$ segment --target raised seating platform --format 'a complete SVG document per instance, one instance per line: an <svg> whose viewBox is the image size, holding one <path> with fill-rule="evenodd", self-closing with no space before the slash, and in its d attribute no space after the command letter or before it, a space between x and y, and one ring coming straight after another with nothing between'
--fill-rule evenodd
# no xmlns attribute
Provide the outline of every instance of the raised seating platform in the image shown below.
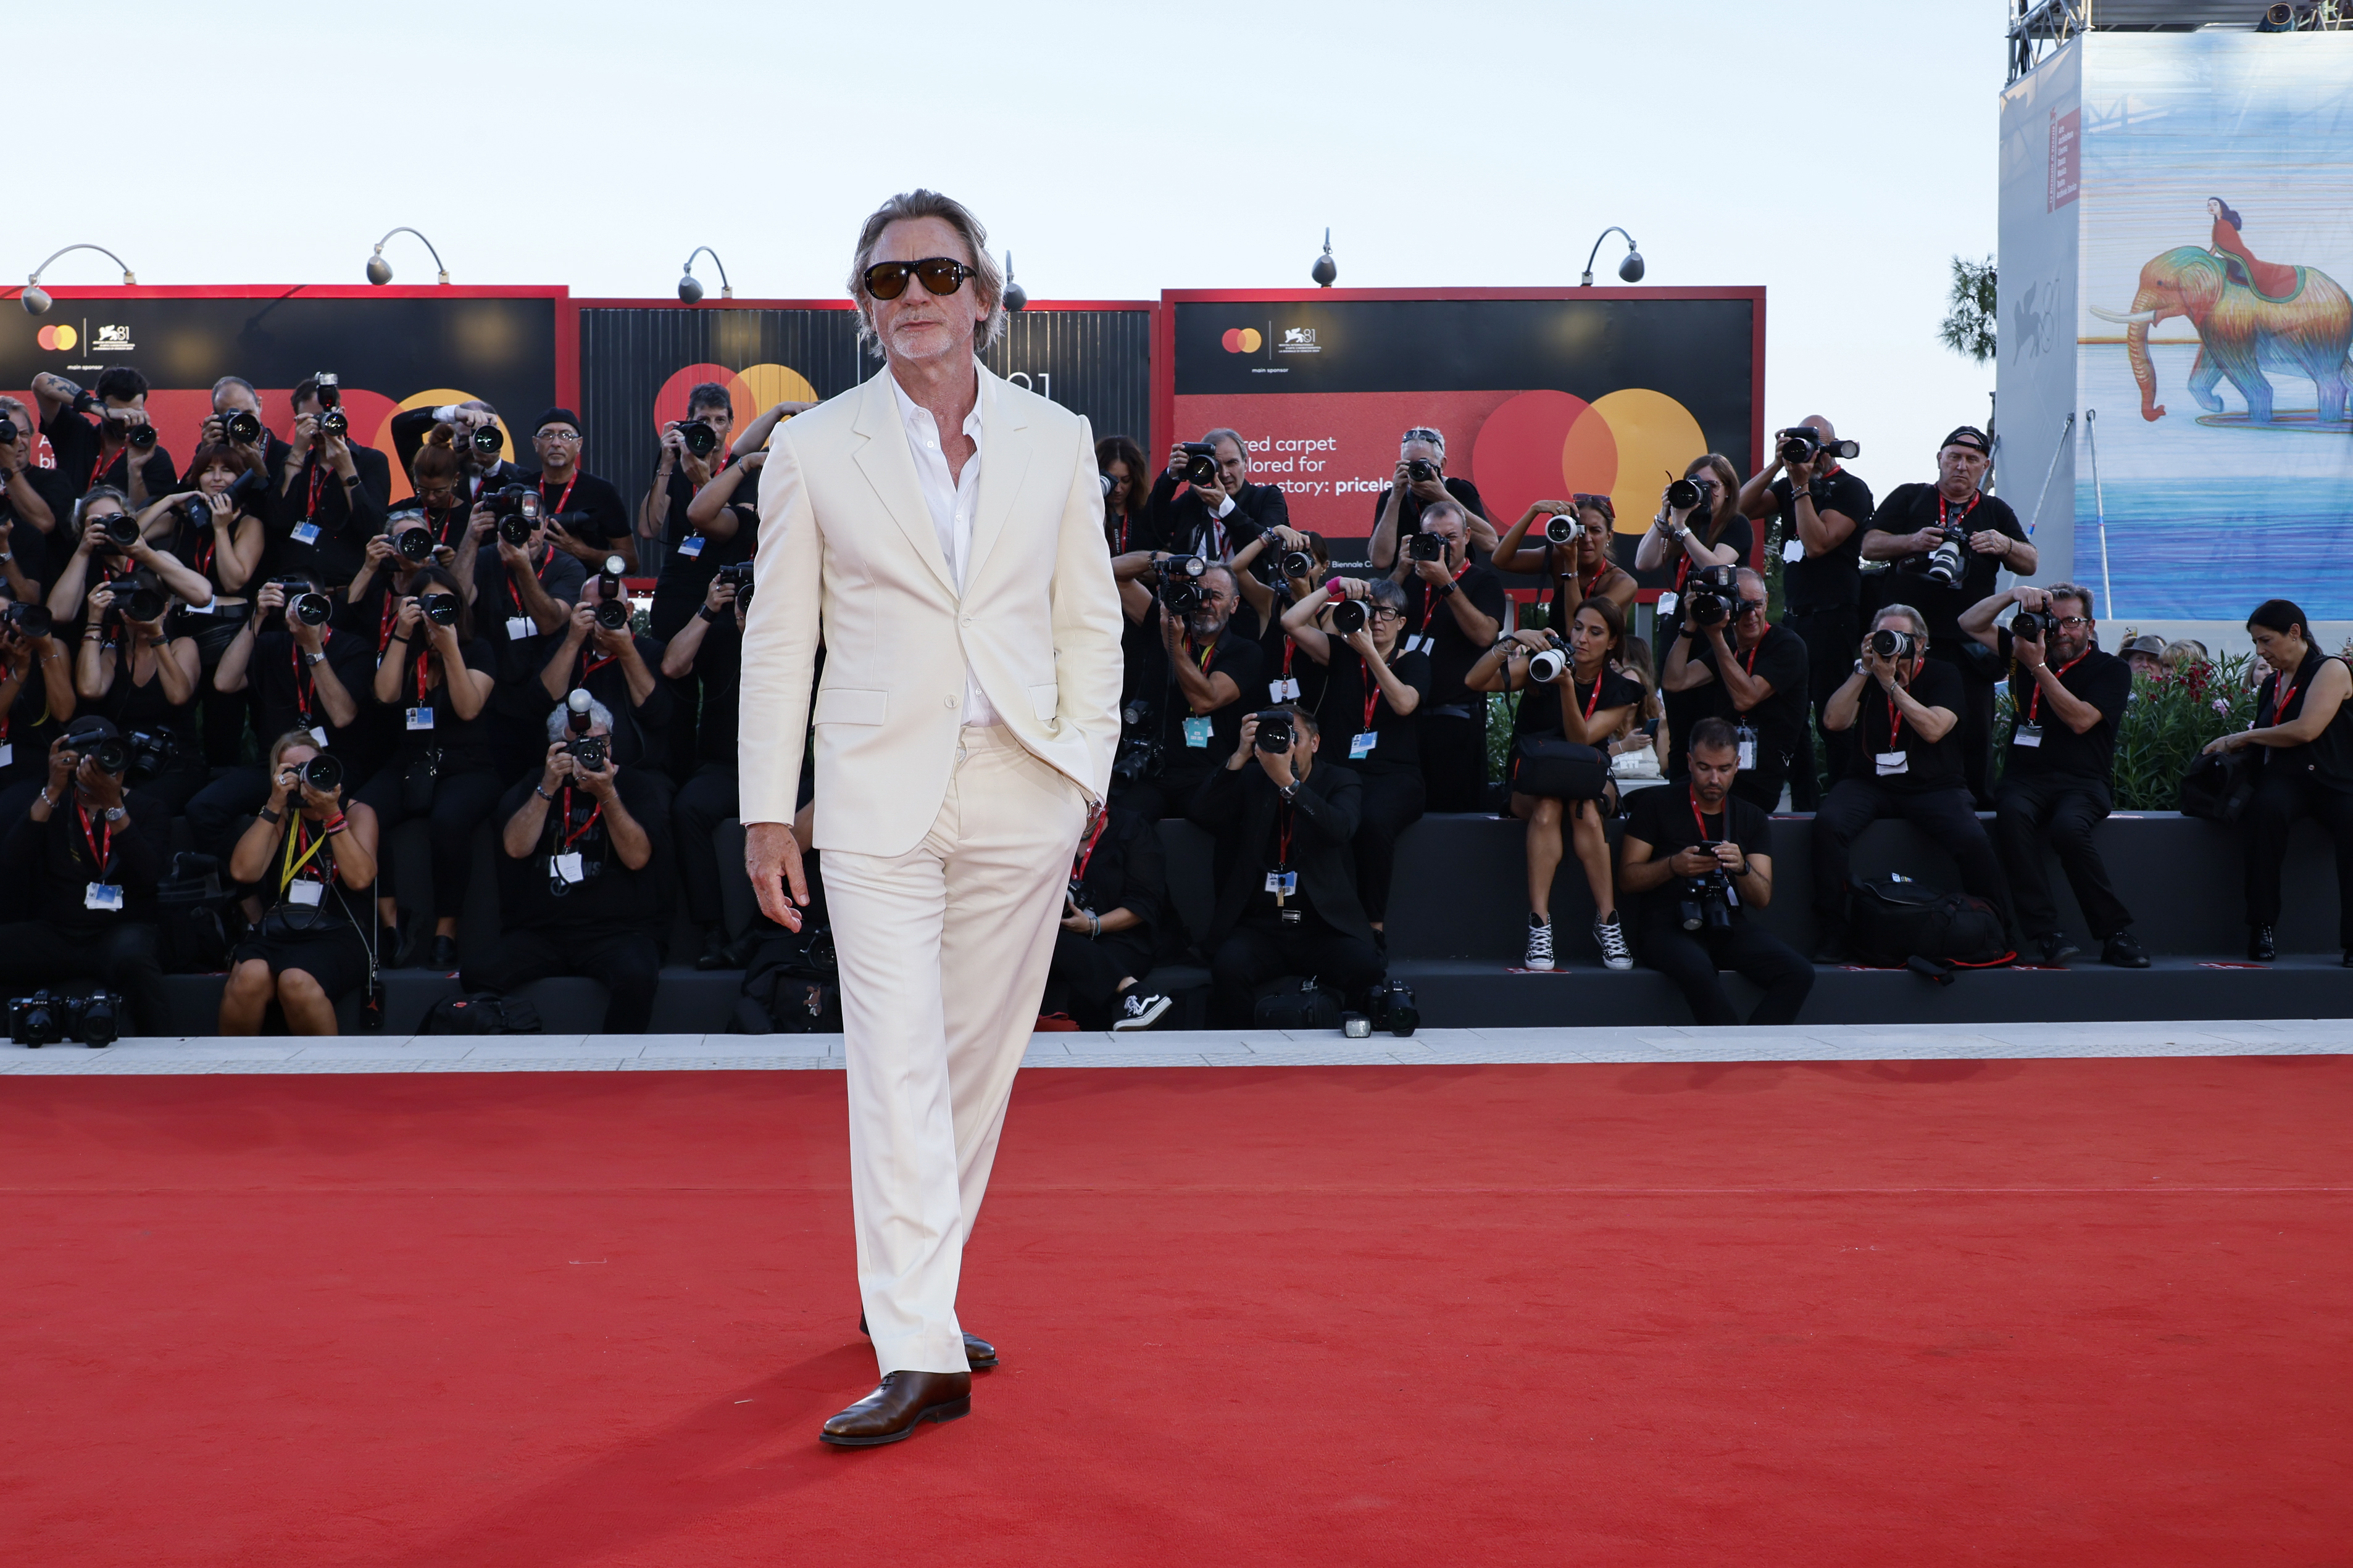
<svg viewBox="0 0 2353 1568"><path fill-rule="evenodd" d="M2063 969L2018 968L1971 973L1943 987L1903 971L1821 970L1802 1019L1810 1023L2010 1022L2353 1016L2353 972L2341 968L2331 846L2316 824L2300 823L2290 841L2278 963L2246 965L2236 833L2171 813L2117 816L2101 827L2101 848L2155 964L2144 973L2109 969L2090 951ZM1602 969L1589 936L1592 903L1576 862L1566 862L1552 900L1563 969L1547 974L1517 973L1525 909L1522 825L1468 814L1426 817L1402 839L1388 927L1391 974L1414 987L1425 1023L1433 1027L1529 1027L1573 1025L1684 1026L1691 1016L1663 975L1643 968L1619 974ZM675 910L656 1026L670 1033L715 1033L730 1027L741 973L694 971L695 939ZM1775 818L1776 896L1763 921L1799 951L1811 951L1810 816ZM1209 837L1188 822L1162 823L1176 921L1194 940L1205 930L1211 904ZM1958 884L1948 856L1904 823L1877 823L1855 846L1857 875L1901 871L1946 887ZM526 989L550 1033L593 1033L602 1026L604 988L589 979L556 979ZM432 1003L460 989L453 974L387 970L386 1034L414 1034ZM488 828L476 841L477 869L459 932L461 956L481 951L499 930ZM1148 982L1178 1000L1165 1026L1195 1029L1206 1024L1207 969L1186 962L1161 965ZM215 1031L221 976L170 976L174 1029L193 1036ZM729 929L747 930L756 910L741 872L742 829L729 822L717 834ZM396 835L392 852L407 888L430 884L424 825L415 823ZM2088 934L2053 862L2051 871L2068 928L2088 946ZM1755 994L1735 978L1727 984L1736 1005L1751 1005ZM356 1005L345 1005L346 1032L357 1031Z"/></svg>

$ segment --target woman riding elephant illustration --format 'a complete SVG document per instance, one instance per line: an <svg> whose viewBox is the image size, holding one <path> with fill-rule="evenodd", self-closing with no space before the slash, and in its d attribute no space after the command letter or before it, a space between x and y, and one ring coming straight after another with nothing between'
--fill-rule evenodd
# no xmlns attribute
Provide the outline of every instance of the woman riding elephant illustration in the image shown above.
<svg viewBox="0 0 2353 1568"><path fill-rule="evenodd" d="M2126 344L2146 420L2160 419L2167 409L2156 401L2156 374L2147 350L2151 325L2178 315L2191 321L2202 345L2187 383L2192 397L2209 413L2223 410L2214 385L2226 377L2245 399L2250 424L2274 424L2274 395L2265 370L2309 377L2316 384L2320 425L2343 423L2348 393L2348 347L2353 347L2353 303L2337 282L2315 268L2259 261L2241 237L2242 216L2218 196L2210 200L2212 249L2178 247L2144 264L2131 310L2126 313L2091 307L2094 316L2126 326Z"/></svg>

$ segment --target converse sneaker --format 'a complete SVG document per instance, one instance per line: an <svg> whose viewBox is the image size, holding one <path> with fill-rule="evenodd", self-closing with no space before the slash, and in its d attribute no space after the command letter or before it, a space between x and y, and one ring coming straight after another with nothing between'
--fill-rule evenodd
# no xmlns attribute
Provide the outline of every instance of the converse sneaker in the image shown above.
<svg viewBox="0 0 2353 1568"><path fill-rule="evenodd" d="M1552 971L1555 967L1551 925L1549 921L1532 912L1529 917L1524 968L1532 971Z"/></svg>
<svg viewBox="0 0 2353 1568"><path fill-rule="evenodd" d="M1114 1019L1112 1026L1114 1032L1150 1028L1172 1005L1171 998L1162 994L1140 994L1131 992L1124 999L1120 1016Z"/></svg>
<svg viewBox="0 0 2353 1568"><path fill-rule="evenodd" d="M1596 920L1593 929L1594 937L1600 949L1605 967L1614 971L1631 970L1633 963L1620 919L1615 914L1607 921Z"/></svg>

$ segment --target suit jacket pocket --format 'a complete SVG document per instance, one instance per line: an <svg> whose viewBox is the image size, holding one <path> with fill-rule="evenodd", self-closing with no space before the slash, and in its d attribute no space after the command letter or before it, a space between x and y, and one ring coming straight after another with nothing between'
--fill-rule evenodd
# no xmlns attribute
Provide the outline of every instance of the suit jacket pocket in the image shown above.
<svg viewBox="0 0 2353 1568"><path fill-rule="evenodd" d="M827 687L816 693L813 720L816 724L837 723L880 725L885 721L888 694L884 691Z"/></svg>
<svg viewBox="0 0 2353 1568"><path fill-rule="evenodd" d="M1028 690L1036 717L1041 721L1054 718L1058 710L1059 689L1057 684L1029 686Z"/></svg>

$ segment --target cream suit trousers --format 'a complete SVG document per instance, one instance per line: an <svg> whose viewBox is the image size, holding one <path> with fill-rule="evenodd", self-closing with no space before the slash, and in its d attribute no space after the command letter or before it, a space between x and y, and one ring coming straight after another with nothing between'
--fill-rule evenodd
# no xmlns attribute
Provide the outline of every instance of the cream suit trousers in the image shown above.
<svg viewBox="0 0 2353 1568"><path fill-rule="evenodd" d="M1076 784L1024 749L1003 727L962 729L947 792L932 828L911 851L894 858L826 849L821 867L839 963L846 1043L856 1257L862 1304L881 1371L966 1372L955 1303L963 1247L981 1206L1010 1093L1041 1001L1070 865L1088 809Z"/></svg>

